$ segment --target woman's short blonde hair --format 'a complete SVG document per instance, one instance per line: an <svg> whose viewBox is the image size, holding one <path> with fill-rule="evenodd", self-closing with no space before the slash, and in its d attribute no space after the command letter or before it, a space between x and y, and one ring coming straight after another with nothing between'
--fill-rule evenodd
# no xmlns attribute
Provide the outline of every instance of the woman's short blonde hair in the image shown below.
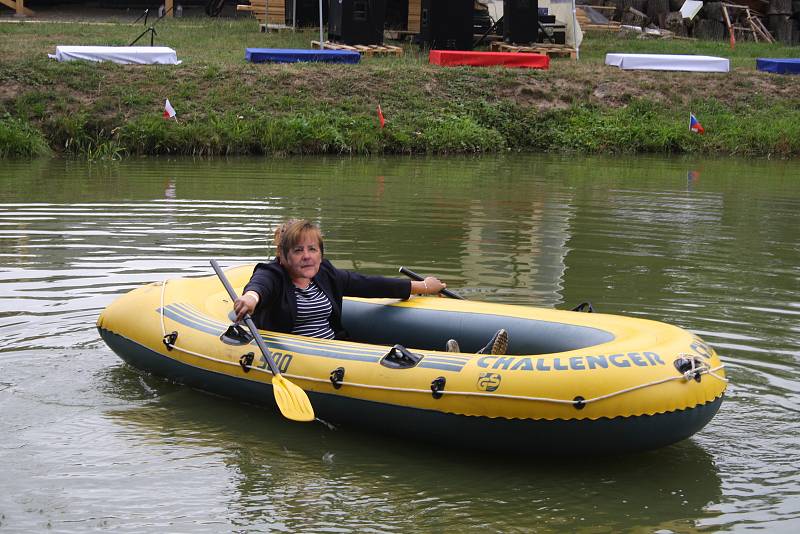
<svg viewBox="0 0 800 534"><path fill-rule="evenodd" d="M318 241L321 254L324 255L324 244L322 234L320 228L307 220L289 220L276 230L276 239L280 241L278 251L280 258L286 258L291 249L295 246L305 237L309 235Z"/></svg>
<svg viewBox="0 0 800 534"><path fill-rule="evenodd" d="M274 231L273 240L273 244L278 252L280 247L281 241L281 237L283 233L288 227L290 225L298 221L300 219L288 219L279 225Z"/></svg>

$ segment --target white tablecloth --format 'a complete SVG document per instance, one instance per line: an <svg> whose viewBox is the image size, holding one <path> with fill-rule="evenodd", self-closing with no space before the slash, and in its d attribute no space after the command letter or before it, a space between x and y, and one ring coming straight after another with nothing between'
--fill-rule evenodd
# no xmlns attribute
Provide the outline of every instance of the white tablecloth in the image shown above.
<svg viewBox="0 0 800 534"><path fill-rule="evenodd" d="M131 46L57 46L55 55L48 54L49 57L61 61L83 60L88 61L109 61L121 64L171 64L176 65L181 63L177 58L175 50L167 47Z"/></svg>
<svg viewBox="0 0 800 534"><path fill-rule="evenodd" d="M680 55L640 54L610 53L606 55L605 64L615 66L627 70L633 69L702 72L729 72L730 66L728 59L710 56Z"/></svg>

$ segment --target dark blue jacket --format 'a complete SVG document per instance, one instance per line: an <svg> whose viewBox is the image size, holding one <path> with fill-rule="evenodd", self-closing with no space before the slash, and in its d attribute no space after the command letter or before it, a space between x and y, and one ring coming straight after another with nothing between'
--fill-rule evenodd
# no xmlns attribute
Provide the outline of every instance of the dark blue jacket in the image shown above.
<svg viewBox="0 0 800 534"><path fill-rule="evenodd" d="M393 298L406 299L410 298L411 284L409 280L365 275L335 268L329 261L323 259L318 274L311 279L326 294L332 305L330 322L337 339L343 339L347 337L341 322L343 296L371 298ZM257 264L244 292L252 290L259 294L260 299L252 317L258 328L278 332L291 333L295 324L297 312L297 304L292 282L287 271L276 261Z"/></svg>

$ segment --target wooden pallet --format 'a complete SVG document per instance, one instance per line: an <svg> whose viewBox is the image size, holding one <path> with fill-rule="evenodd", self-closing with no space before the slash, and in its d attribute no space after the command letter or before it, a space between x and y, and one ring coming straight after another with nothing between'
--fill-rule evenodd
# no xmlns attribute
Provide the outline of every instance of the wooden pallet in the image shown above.
<svg viewBox="0 0 800 534"><path fill-rule="evenodd" d="M15 16L19 17L34 16L35 12L29 9L24 6L24 0L0 0L0 4L5 5L15 11Z"/></svg>
<svg viewBox="0 0 800 534"><path fill-rule="evenodd" d="M610 31L615 32L620 30L621 24L620 22L610 21L606 24L583 23L579 21L579 23L581 30L591 30Z"/></svg>
<svg viewBox="0 0 800 534"><path fill-rule="evenodd" d="M591 20L585 11L581 6L576 6L576 18L582 30L619 31L621 24L620 22L609 20L603 23L599 22L592 22ZM586 6L599 11L608 13L608 17L612 16L614 10L617 8L613 6Z"/></svg>
<svg viewBox="0 0 800 534"><path fill-rule="evenodd" d="M573 59L577 59L577 54L576 50L566 45L562 45L543 43L538 43L528 46L522 46L510 44L502 42L492 42L490 45L490 51L508 52L535 53L546 55L551 58L556 57L568 57Z"/></svg>
<svg viewBox="0 0 800 534"><path fill-rule="evenodd" d="M385 45L349 45L325 41L322 48L332 50L347 50L356 51L365 56L391 56L389 55L399 56L403 55L403 48L397 46ZM319 41L311 41L312 49L321 49Z"/></svg>
<svg viewBox="0 0 800 534"><path fill-rule="evenodd" d="M237 11L252 13L258 21L262 32L268 29L285 28L285 4L284 0L270 0L268 3L267 0L248 0L250 4L240 4L236 6Z"/></svg>

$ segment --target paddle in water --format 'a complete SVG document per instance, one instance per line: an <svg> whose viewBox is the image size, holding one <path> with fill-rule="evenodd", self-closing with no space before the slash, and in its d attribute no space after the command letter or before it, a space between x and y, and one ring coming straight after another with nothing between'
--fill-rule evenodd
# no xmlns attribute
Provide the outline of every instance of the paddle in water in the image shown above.
<svg viewBox="0 0 800 534"><path fill-rule="evenodd" d="M250 316L246 315L243 320L251 332L273 375L272 383L275 400L283 416L293 421L309 422L315 419L313 408L307 395L304 390L284 377L281 373ZM216 261L212 259L210 263L219 278L233 301L237 299L236 293L222 270Z"/></svg>

